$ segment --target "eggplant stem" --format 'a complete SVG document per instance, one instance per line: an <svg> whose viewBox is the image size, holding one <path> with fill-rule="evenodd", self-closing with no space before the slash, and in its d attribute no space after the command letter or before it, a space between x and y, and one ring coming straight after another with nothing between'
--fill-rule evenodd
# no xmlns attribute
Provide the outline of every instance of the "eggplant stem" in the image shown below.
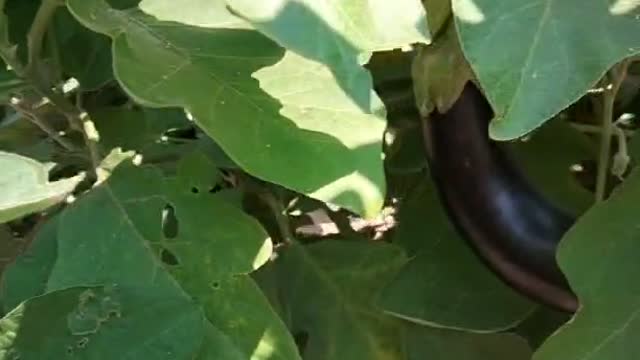
<svg viewBox="0 0 640 360"><path fill-rule="evenodd" d="M611 143L613 132L613 116L615 99L622 82L625 78L629 62L627 59L613 68L609 74L611 81L604 94L602 121L602 127L597 177L596 184L595 201L600 202L604 201L606 193L606 189L609 166L609 161L611 154Z"/></svg>

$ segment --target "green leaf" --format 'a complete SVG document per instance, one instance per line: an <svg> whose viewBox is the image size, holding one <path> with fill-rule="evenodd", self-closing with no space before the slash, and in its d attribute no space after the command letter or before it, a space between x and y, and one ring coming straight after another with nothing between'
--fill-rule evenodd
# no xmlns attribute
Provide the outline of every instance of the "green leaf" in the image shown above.
<svg viewBox="0 0 640 360"><path fill-rule="evenodd" d="M374 92L370 75L362 65L368 61L372 52L399 48L417 42L427 43L431 40L427 30L425 11L418 0L403 0L395 2L353 0L348 3L335 2L331 3L320 0L253 1L247 0L227 0L232 9L243 17L259 30L289 50L284 59L276 65L255 75L264 89L283 103L282 113L302 127L329 134L339 139L351 149L357 170L342 181L331 184L310 195L316 198L329 201L340 205L357 201L357 195L364 198L365 216L374 215L380 208L385 191L384 180L381 175L380 151L384 125L377 117L384 117L384 110L381 102ZM275 74L281 79L277 86L267 83L262 75L268 72Z"/></svg>
<svg viewBox="0 0 640 360"><path fill-rule="evenodd" d="M4 276L5 270L24 250L27 244L27 240L23 238L18 234L13 233L11 228L7 224L2 224L0 227L0 275ZM0 288L0 297L1 295L1 286Z"/></svg>
<svg viewBox="0 0 640 360"><path fill-rule="evenodd" d="M56 149L56 145L42 130L19 114L14 112L9 112L0 125L0 151L15 153L42 162L52 161Z"/></svg>
<svg viewBox="0 0 640 360"><path fill-rule="evenodd" d="M258 2L247 0L226 0L233 10L248 21L257 29L277 41L288 49L308 58L324 64L335 71L338 81L353 81L357 79L355 69L350 67L367 60L371 52L397 48L417 42L427 43L431 40L426 25L426 14L420 0L400 0L393 3L382 1L352 0L348 3L336 2L327 2L320 0L266 0Z"/></svg>
<svg viewBox="0 0 640 360"><path fill-rule="evenodd" d="M233 350L233 347L229 339L222 334L222 333L209 323L205 323L206 330L204 339L196 360L245 360L246 356L239 350ZM264 357L268 359L268 356Z"/></svg>
<svg viewBox="0 0 640 360"><path fill-rule="evenodd" d="M189 25L212 28L243 29L250 29L251 27L247 22L233 15L227 10L227 6L225 0L142 0L139 5L142 11L151 15L162 21L173 21Z"/></svg>
<svg viewBox="0 0 640 360"><path fill-rule="evenodd" d="M411 326L407 332L407 360L421 360L426 358L433 360L531 360L531 351L527 344L522 338L509 334L478 334L432 329L425 327Z"/></svg>
<svg viewBox="0 0 640 360"><path fill-rule="evenodd" d="M349 148L341 139L305 128L280 114L281 104L263 92L252 75L256 71L272 64L282 56L282 50L272 42L254 31L238 30L214 30L163 23L134 10L126 11L112 9L102 0L69 0L68 5L74 15L87 26L112 37L116 76L127 91L138 101L146 105L168 107L180 106L186 108L208 135L212 137L233 160L249 173L265 180L277 183L306 194L330 194L323 199L370 216L378 212L382 203L382 169L379 144L362 144L356 149ZM370 166L362 173L362 162L372 163L377 160L377 166ZM345 177L357 178L356 185L344 180ZM361 193L359 186L364 183L368 185ZM364 161L358 159L365 151L367 155ZM341 193L333 193L336 187ZM328 185L331 191L325 190Z"/></svg>
<svg viewBox="0 0 640 360"><path fill-rule="evenodd" d="M106 287L102 288L74 288L51 293L26 301L0 320L0 358L7 359L37 360L42 359L96 359L101 358L124 359L192 359L202 340L203 316L198 306L181 297L169 297L163 292L159 293L147 288L131 288Z"/></svg>
<svg viewBox="0 0 640 360"><path fill-rule="evenodd" d="M129 287L152 287L170 297L181 296L194 299L204 309L207 319L225 339L216 339L218 343L230 345L223 353L242 353L247 358L258 357L269 348L274 359L297 359L295 346L286 330L256 286L246 274L263 264L271 254L271 243L267 235L257 222L233 206L205 191L192 192L193 181L204 183L196 178L209 176L198 170L212 166L197 156L178 168L184 173L175 179L165 179L159 171L151 167L137 167L127 164L120 165L105 182L84 196L61 214L57 234L58 245L57 258L48 278L46 292L82 285L116 284ZM166 237L161 226L163 209L172 205L177 221L177 233Z"/></svg>
<svg viewBox="0 0 640 360"><path fill-rule="evenodd" d="M1 284L0 291L4 312L8 312L16 307L21 303L29 299L45 293L46 286L48 279L57 257L57 244L58 216L48 220L39 230L34 239L27 250L20 256L7 268L3 274Z"/></svg>
<svg viewBox="0 0 640 360"><path fill-rule="evenodd" d="M113 79L112 63L110 53L110 43L108 37L91 31L80 24L65 8L57 12L52 25L55 32L55 39L61 67L66 75L76 78L84 90L90 90L97 89Z"/></svg>
<svg viewBox="0 0 640 360"><path fill-rule="evenodd" d="M356 360L399 359L402 352L402 328L397 320L384 314L373 306L371 299L376 292L407 259L399 248L383 243L374 244L354 241L325 241L311 246L292 244L279 257L272 270L276 272L279 298L282 302L283 316L287 319L293 334L300 338L307 338L302 353L305 360L321 360L343 359Z"/></svg>
<svg viewBox="0 0 640 360"><path fill-rule="evenodd" d="M41 211L64 200L85 176L81 175L53 182L48 182L48 167L29 158L10 153L0 152L0 169L4 169L0 178L0 187L4 191L0 199L0 224L35 212Z"/></svg>
<svg viewBox="0 0 640 360"><path fill-rule="evenodd" d="M495 0L452 0L453 10L464 51L497 116L490 126L490 133L493 139L511 139L521 136L534 129L581 97L617 62L640 51L640 39L636 35L640 30L640 9L636 1L595 1L567 0L563 1L545 0L533 2L526 0L505 1Z"/></svg>
<svg viewBox="0 0 640 360"><path fill-rule="evenodd" d="M133 150L143 155L145 159L154 160L180 154L185 146L170 144L161 138L168 130L190 126L184 112L174 109L152 109L146 108L130 109L123 107L100 107L89 112L100 135L100 144L105 152L118 147L124 150Z"/></svg>
<svg viewBox="0 0 640 360"><path fill-rule="evenodd" d="M580 300L581 306L574 318L545 342L534 356L536 360L576 359L603 360L619 360L628 359L640 351L635 335L640 331L640 322L637 317L640 312L640 287L636 281L628 281L630 275L640 272L640 263L636 260L640 249L640 224L635 210L640 199L640 173L636 168L623 184L604 202L597 204L584 214L565 236L558 250L558 261L570 284Z"/></svg>
<svg viewBox="0 0 640 360"><path fill-rule="evenodd" d="M507 286L490 271L459 236L448 219L431 183L425 183L413 191L408 201L401 206L398 220L399 224L393 239L397 243L407 248L412 257L411 261L404 267L382 293L378 302L385 311L413 322L441 327L482 331L498 331L512 327L530 314L534 310L534 305Z"/></svg>
<svg viewBox="0 0 640 360"><path fill-rule="evenodd" d="M171 268L171 272L187 292L202 305L208 318L216 328L230 338L235 343L237 351L243 353L245 358L298 359L297 350L294 343L283 324L251 278L245 275L265 264L273 251L271 241L258 222L248 216L219 196L208 194L207 189L220 175L204 155L194 154L183 161L179 168L179 173L172 186L170 201L175 207L179 227L176 239L165 241L165 248L175 255L180 265Z"/></svg>
<svg viewBox="0 0 640 360"><path fill-rule="evenodd" d="M324 151L324 156L350 172L312 192L306 193L311 197L340 205L353 204L349 208L369 216L375 215L382 206L385 189L385 182L382 163L382 137L386 125L383 117L384 105L372 92L371 101L378 110L372 108L371 112L363 112L339 87L330 71L323 65L308 60L291 52L287 52L284 58L274 66L256 72L254 76L259 80L262 88L281 102L283 106L280 113L295 122L297 126L318 133L328 134L333 138L338 139L345 149L327 147Z"/></svg>
<svg viewBox="0 0 640 360"><path fill-rule="evenodd" d="M570 314L546 307L540 306L526 319L517 326L513 331L525 338L533 349L539 348L547 338L555 332L571 318L572 314Z"/></svg>
<svg viewBox="0 0 640 360"><path fill-rule="evenodd" d="M526 343L516 336L501 334L476 334L417 326L387 315L372 303L376 295L408 259L399 248L390 244L355 241L330 240L306 246L296 243L284 248L275 261L255 274L264 290L269 295L274 307L278 309L299 342L304 360L360 359L373 360L415 360L428 358L435 360L482 360L487 359L526 360L531 357Z"/></svg>
<svg viewBox="0 0 640 360"><path fill-rule="evenodd" d="M571 169L572 165L579 164L583 161L593 160L597 159L597 149L587 136L572 128L567 122L554 120L547 123L531 134L530 138L525 141L511 142L506 144L512 152L514 159L526 174L528 180L552 202L569 213L579 215L593 204L593 194L579 183Z"/></svg>
<svg viewBox="0 0 640 360"><path fill-rule="evenodd" d="M27 40L26 36L30 28L41 1L39 0L5 0L4 12L7 16L4 20L2 26L2 36L0 36L2 42L2 46L10 50L22 60L26 60L27 54Z"/></svg>

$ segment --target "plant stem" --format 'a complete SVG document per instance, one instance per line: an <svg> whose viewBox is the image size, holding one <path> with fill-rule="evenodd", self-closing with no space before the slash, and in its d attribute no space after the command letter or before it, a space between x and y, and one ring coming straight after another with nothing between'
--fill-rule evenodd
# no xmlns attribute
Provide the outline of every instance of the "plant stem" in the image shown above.
<svg viewBox="0 0 640 360"><path fill-rule="evenodd" d="M290 225L289 220L286 214L286 210L281 201L271 192L265 189L261 189L258 194L265 204L270 208L273 213L280 232L283 239L285 243L290 244L294 242L294 237Z"/></svg>
<svg viewBox="0 0 640 360"><path fill-rule="evenodd" d="M64 3L60 0L43 0L36 14L31 27L27 36L28 53L27 74L32 74L41 70L38 68L42 50L44 37L54 16L56 11Z"/></svg>
<svg viewBox="0 0 640 360"><path fill-rule="evenodd" d="M53 31L47 31L47 38L46 40L49 45L50 51L51 51L53 72L53 82L56 84L62 83L64 81L62 71L62 64L61 59L60 50L58 46L58 41L56 37L56 33ZM56 87L62 92L63 85Z"/></svg>
<svg viewBox="0 0 640 360"><path fill-rule="evenodd" d="M37 114L30 110L28 107L23 106L19 100L17 101L12 101L11 104L14 109L25 116L25 118L31 122L39 128L44 132L62 147L69 151L78 151L75 145L66 139L59 135L57 131L49 126L46 122L42 121Z"/></svg>
<svg viewBox="0 0 640 360"><path fill-rule="evenodd" d="M625 60L610 71L610 84L606 88L603 101L602 126L600 149L598 163L598 167L595 198L596 202L602 202L605 198L611 148L611 140L613 132L613 117L614 105L617 93L625 77L629 61Z"/></svg>
<svg viewBox="0 0 640 360"><path fill-rule="evenodd" d="M586 133L597 134L601 134L603 130L601 126L579 123L570 123L571 126L577 130ZM634 134L634 130L630 130L622 129L618 127L616 127L623 135L629 137L633 135Z"/></svg>
<svg viewBox="0 0 640 360"><path fill-rule="evenodd" d="M32 82L39 93L50 101L67 119L71 128L82 133L93 167L92 172L94 176L97 176L97 169L100 163L100 156L97 145L99 137L93 122L89 117L87 113L76 107L66 98L62 95L56 92L40 72L39 63L41 57L44 37L58 7L65 3L61 0L43 0L36 14L35 18L28 34L28 42L29 56L26 70L21 74Z"/></svg>

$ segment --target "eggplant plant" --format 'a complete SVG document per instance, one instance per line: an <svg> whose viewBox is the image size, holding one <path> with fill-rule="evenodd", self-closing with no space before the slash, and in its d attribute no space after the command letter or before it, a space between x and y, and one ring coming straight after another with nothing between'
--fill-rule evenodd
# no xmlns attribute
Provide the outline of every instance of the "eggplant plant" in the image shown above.
<svg viewBox="0 0 640 360"><path fill-rule="evenodd" d="M639 287L632 277L640 271L638 146L640 15L638 1L351 0L0 0L0 250L0 360L72 359L219 360L485 360L635 360L640 349L636 341Z"/></svg>

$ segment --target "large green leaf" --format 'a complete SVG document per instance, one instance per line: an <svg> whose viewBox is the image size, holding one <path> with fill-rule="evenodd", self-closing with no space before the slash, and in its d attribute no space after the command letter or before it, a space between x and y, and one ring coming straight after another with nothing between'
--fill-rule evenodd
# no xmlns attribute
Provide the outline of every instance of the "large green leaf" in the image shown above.
<svg viewBox="0 0 640 360"><path fill-rule="evenodd" d="M534 1L522 0L505 1L497 0L452 0L453 9L464 52L487 95L497 115L490 128L491 136L496 139L510 139L518 137L539 126L554 115L578 99L603 76L608 69L617 62L631 55L637 54L640 49L640 38L636 35L640 30L638 1L592 1L570 0L559 1L549 0Z"/></svg>
<svg viewBox="0 0 640 360"><path fill-rule="evenodd" d="M608 200L595 206L585 213L565 236L558 250L558 260L572 287L580 299L581 306L575 317L553 336L547 340L534 356L536 360L576 359L585 360L622 360L637 358L640 353L640 347L636 336L640 328L640 285L630 277L640 271L638 256L640 252L640 222L635 210L640 198L640 172L636 169Z"/></svg>
<svg viewBox="0 0 640 360"><path fill-rule="evenodd" d="M399 0L393 3L380 0L354 0L347 2L328 2L320 0L266 0L258 2L247 0L226 0L233 10L241 15L257 29L275 39L289 50L293 51L305 57L325 64L334 71L340 82L366 81L352 67L367 60L371 52L398 48L412 43L421 42L428 43L430 38L426 24L426 12L419 0Z"/></svg>
<svg viewBox="0 0 640 360"><path fill-rule="evenodd" d="M522 338L509 334L478 334L432 329L425 327L412 326L407 329L407 338L406 342L407 360L422 360L426 359L433 360L531 360L531 351L528 345Z"/></svg>
<svg viewBox="0 0 640 360"><path fill-rule="evenodd" d="M381 206L384 189L379 140L371 144L360 144L355 148L349 147L353 142L344 141L333 135L315 131L315 121L303 122L293 121L280 114L281 104L262 90L252 76L254 72L272 64L283 56L282 49L255 31L223 29L214 30L162 22L135 10L116 10L108 6L104 0L68 0L68 7L80 21L94 30L107 34L113 38L113 53L116 76L127 91L141 103L153 106L178 106L186 108L193 116L195 120L228 154L238 164L253 175L307 194L321 194L324 201L330 201L370 216L378 212ZM382 124L371 120L371 130L365 130L366 135L377 131L381 138ZM312 106L316 107L333 99L320 97ZM343 193L323 190L332 185ZM380 114L380 107L374 107L371 113ZM358 180L357 184L351 184L350 177ZM359 186L364 183L368 184L362 192ZM362 163L373 164L363 169ZM368 97L372 93L365 88ZM347 120L341 119L340 125Z"/></svg>
<svg viewBox="0 0 640 360"><path fill-rule="evenodd" d="M327 200L335 204L360 204L355 210L363 210L365 216L374 215L382 205L385 189L385 182L382 163L382 138L385 127L384 116L384 106L374 93L370 95L375 108L368 112L363 112L340 88L328 68L319 63L310 61L292 52L287 52L284 58L274 66L256 72L254 76L259 80L262 88L283 103L281 114L295 122L299 127L320 133L328 134L337 139L349 150L343 153L325 153L334 163L341 162L351 164L352 172L308 194L316 199Z"/></svg>
<svg viewBox="0 0 640 360"><path fill-rule="evenodd" d="M23 303L0 320L0 360L77 359L156 359L161 360L192 359L201 344L204 319L200 308L183 297L170 297L164 292L154 292L152 288L74 288L56 292L31 299Z"/></svg>
<svg viewBox="0 0 640 360"><path fill-rule="evenodd" d="M278 298L281 302L282 316L288 321L291 331L297 337L305 340L301 351L305 360L317 360L347 359L354 360L401 359L402 349L402 329L398 321L384 314L373 306L371 298L377 291L402 265L407 260L401 249L387 244L370 244L365 242L343 241L327 241L310 246L293 245L280 255L274 267Z"/></svg>
<svg viewBox="0 0 640 360"><path fill-rule="evenodd" d="M413 325L385 314L373 304L373 300L384 285L398 270L407 259L402 250L390 244L355 241L331 240L306 246L296 243L286 248L274 262L256 274L260 283L298 340L304 360L358 359L375 360L415 360L428 358L433 360L488 359L522 360L529 359L530 353L526 343L516 336L504 334L496 335L484 335Z"/></svg>
<svg viewBox="0 0 640 360"><path fill-rule="evenodd" d="M220 353L243 353L247 359L296 359L295 346L288 333L255 285L246 274L263 264L270 256L271 242L258 223L247 215L204 189L194 188L197 173L204 177L211 173L196 172L197 168L214 169L213 165L197 156L179 168L182 174L177 179L165 179L159 171L150 167L139 168L128 164L120 165L106 182L89 193L61 214L58 227L58 255L47 282L47 292L82 284L89 285L112 284L134 287L153 287L170 294L180 293L193 299L203 307L207 318L221 337L216 342L229 345L228 349L219 349ZM165 235L161 226L163 211L168 204L174 209L178 227L174 234ZM271 349L269 355L265 356L265 349Z"/></svg>
<svg viewBox="0 0 640 360"><path fill-rule="evenodd" d="M467 329L478 331L496 331L510 328L525 318L534 309L534 305L518 294L496 277L477 257L458 235L446 215L432 184L426 183L413 191L408 201L401 206L398 220L399 224L393 239L397 243L403 245L413 255L411 260L398 274L382 293L378 303L388 312L413 322L450 328Z"/></svg>
<svg viewBox="0 0 640 360"><path fill-rule="evenodd" d="M379 119L385 115L382 104L374 92L370 74L362 66L374 51L388 50L419 42L428 43L430 39L425 22L425 12L418 0L404 0L395 3L357 0L347 3L310 0L265 1L227 0L233 9L247 19L255 28L269 36L290 51L280 63L257 74L263 88L282 102L284 106L282 112L301 126L330 134L340 139L351 148L356 147L360 168L346 184L355 189L363 189L371 199L376 195L374 189L383 194L383 180L374 178L363 179L361 175L366 168L381 167L379 156L384 125ZM341 190L345 185L333 184L331 188L323 189L328 194ZM281 79L277 84L270 81L275 75Z"/></svg>
<svg viewBox="0 0 640 360"><path fill-rule="evenodd" d="M0 187L2 191L0 198L0 224L28 214L40 211L64 200L74 189L84 176L80 175L74 177L49 183L48 176L49 167L29 158L10 153L0 152L0 168L3 172L0 176Z"/></svg>

